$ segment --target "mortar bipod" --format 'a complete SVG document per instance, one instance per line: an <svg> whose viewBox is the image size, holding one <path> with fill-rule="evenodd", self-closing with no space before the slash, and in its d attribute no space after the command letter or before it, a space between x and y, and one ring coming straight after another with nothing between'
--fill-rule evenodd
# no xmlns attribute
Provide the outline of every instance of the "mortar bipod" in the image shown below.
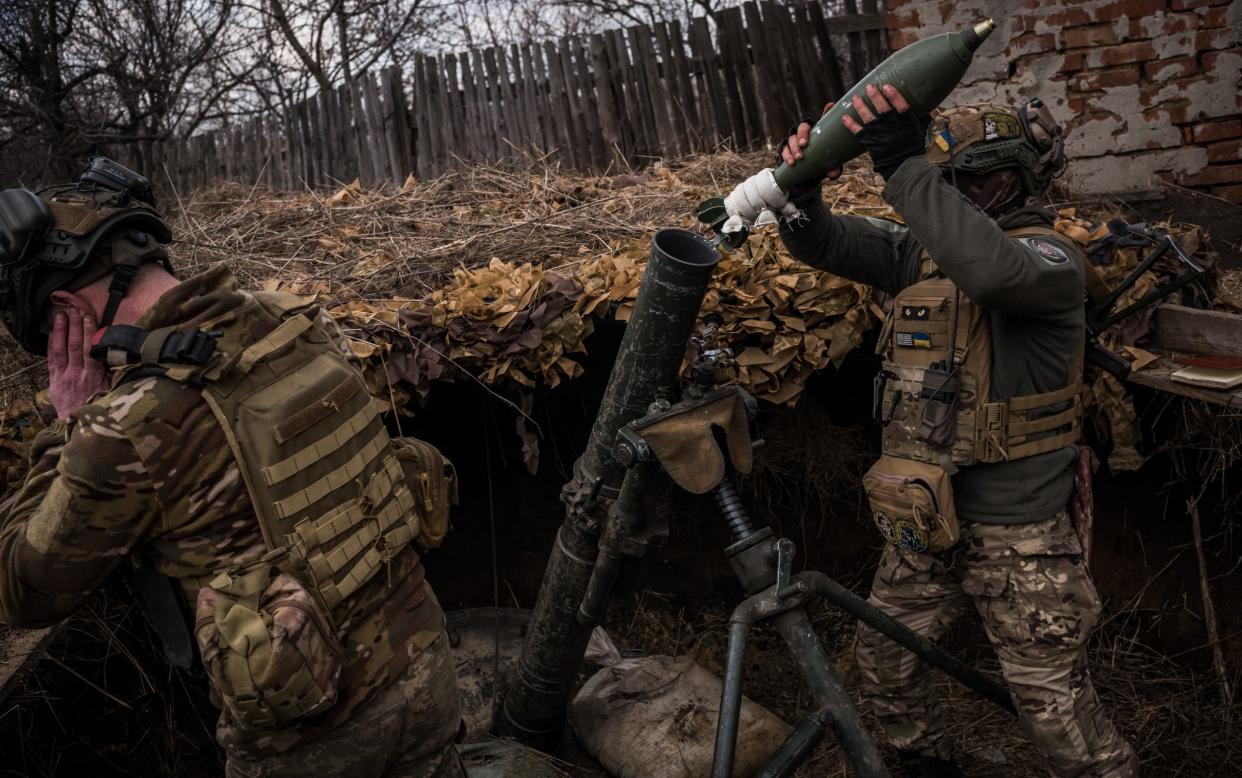
<svg viewBox="0 0 1242 778"><path fill-rule="evenodd" d="M814 696L817 707L796 728L759 773L764 778L792 775L831 726L857 775L873 778L889 775L818 638L803 607L808 597L821 596L1005 709L1015 712L1007 691L883 613L819 571L792 572L795 544L786 538L775 538L769 528L755 528L729 479L729 471L749 472L752 462L751 424L756 402L738 386L709 391L696 384L679 403L656 402L644 416L619 430L613 457L627 469L620 496L609 513L595 570L577 615L581 625L598 624L624 555L641 556L646 547L642 499L657 468L663 469L678 486L692 493L713 493L735 541L725 550L733 569L750 596L734 610L729 623L729 637L716 738L712 778L731 778L740 716L744 661L750 628L759 621L773 619Z"/></svg>
<svg viewBox="0 0 1242 778"><path fill-rule="evenodd" d="M739 724L745 656L750 629L757 622L772 618L815 697L817 709L804 718L758 774L759 778L774 778L791 775L823 737L825 728L831 727L856 773L867 778L889 775L809 621L803 606L809 597L818 596L841 608L1011 713L1015 712L1008 692L957 658L944 652L819 571L791 572L795 546L788 538L774 538L770 528L754 529L731 483L725 478L714 488L714 496L736 539L725 551L735 572L750 596L733 611L729 623L729 634L716 739L712 778L731 778Z"/></svg>

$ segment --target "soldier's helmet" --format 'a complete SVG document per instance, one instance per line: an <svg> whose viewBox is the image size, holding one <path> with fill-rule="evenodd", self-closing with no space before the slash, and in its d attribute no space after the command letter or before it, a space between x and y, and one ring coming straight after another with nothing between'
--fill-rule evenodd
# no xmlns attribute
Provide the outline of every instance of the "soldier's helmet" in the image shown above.
<svg viewBox="0 0 1242 778"><path fill-rule="evenodd" d="M1016 168L1020 173L1027 196L1041 195L1052 180L1063 172L1066 165L1063 130L1044 103L1036 98L1018 108L997 104L978 104L945 109L932 118L927 134L926 158L930 162L947 170L951 167L962 173L980 175L1007 168Z"/></svg>
<svg viewBox="0 0 1242 778"><path fill-rule="evenodd" d="M171 243L171 232L158 211L147 179L102 156L90 164L77 183L49 188L38 192L19 188L0 190L0 320L25 350L41 356L46 354L47 320L45 308L52 293L59 289L75 290L111 273L114 268L109 247L111 241L124 235L143 245L152 238L162 244Z"/></svg>

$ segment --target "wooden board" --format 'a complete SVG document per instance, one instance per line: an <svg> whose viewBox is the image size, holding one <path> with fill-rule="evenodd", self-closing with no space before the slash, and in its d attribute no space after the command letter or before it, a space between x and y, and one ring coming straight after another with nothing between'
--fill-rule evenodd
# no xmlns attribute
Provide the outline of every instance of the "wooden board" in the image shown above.
<svg viewBox="0 0 1242 778"><path fill-rule="evenodd" d="M602 34L593 34L590 39L590 53L594 83L594 93L598 108L602 140L604 145L606 163L616 159L621 150L621 135L615 99L610 81L606 42Z"/></svg>
<svg viewBox="0 0 1242 778"><path fill-rule="evenodd" d="M729 116L734 148L745 148L751 138L762 135L764 123L760 115L751 82L751 69L747 47L744 38L740 12L736 7L722 10L717 15L717 45L719 49L724 92L728 96Z"/></svg>
<svg viewBox="0 0 1242 778"><path fill-rule="evenodd" d="M1170 304L1158 306L1152 326L1153 330L1149 342L1152 347L1172 351L1188 353L1242 357L1242 316L1223 312L1205 310Z"/></svg>
<svg viewBox="0 0 1242 778"><path fill-rule="evenodd" d="M559 75L561 88L564 92L565 104L568 108L566 125L570 133L566 151L571 153L574 164L581 168L588 168L590 164L590 139L587 133L584 117L585 113L577 82L569 39L562 37L555 51L555 58L550 60L550 64Z"/></svg>
<svg viewBox="0 0 1242 778"><path fill-rule="evenodd" d="M637 115L637 106L631 98L635 88L629 81L629 70L628 53L622 31L618 29L611 29L604 32L605 48L609 65L609 79L617 109L621 142L620 149L624 160L633 162L635 150L642 143L643 129Z"/></svg>
<svg viewBox="0 0 1242 778"><path fill-rule="evenodd" d="M832 31L837 33L848 32L850 56L850 68L852 75L851 81L856 82L862 79L867 72L862 33L859 31L849 30L834 17L831 27ZM845 18L851 18L858 15L858 8L856 0L844 0L847 13Z"/></svg>
<svg viewBox="0 0 1242 778"><path fill-rule="evenodd" d="M695 94L690 75L685 43L683 39L680 24L674 20L668 26L669 47L671 51L677 84L678 117L682 125L682 134L687 140L686 145L687 151L696 151L702 149L703 127L698 108L700 104Z"/></svg>
<svg viewBox="0 0 1242 778"><path fill-rule="evenodd" d="M690 44L694 59L694 68L696 79L696 88L699 95L700 115L706 123L703 132L705 142L715 145L723 141L730 133L729 108L723 85L718 58L705 17L698 17L692 20L689 32Z"/></svg>
<svg viewBox="0 0 1242 778"><path fill-rule="evenodd" d="M1242 389L1235 389L1227 391L1213 390L1172 380L1169 375L1183 367L1164 356L1160 360L1139 371L1132 372L1127 380L1131 383L1151 388L1166 393L1206 402L1230 408L1242 408Z"/></svg>

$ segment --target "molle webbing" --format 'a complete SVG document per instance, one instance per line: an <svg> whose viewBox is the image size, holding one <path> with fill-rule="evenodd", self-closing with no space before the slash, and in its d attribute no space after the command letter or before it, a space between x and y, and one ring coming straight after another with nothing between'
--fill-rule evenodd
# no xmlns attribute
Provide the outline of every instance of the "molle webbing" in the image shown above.
<svg viewBox="0 0 1242 778"><path fill-rule="evenodd" d="M1071 360L1069 385L1047 392L1017 396L1001 401L991 401L992 348L988 314L970 301L932 265L927 263L925 279L899 292L881 337L886 346L884 395L876 398L885 413L884 450L889 455L931 463L965 465L1021 459L1052 451L1077 442L1081 432L1082 401L1080 396L1084 346L1080 344ZM952 360L960 375L955 440L949 451L929 444L920 433L924 404L930 391L928 368L946 361L952 342ZM1065 240L1052 229L1034 227L1007 231L1009 237L1039 236L1054 237L1063 245ZM1087 262L1080 252L1074 252L1081 262Z"/></svg>
<svg viewBox="0 0 1242 778"><path fill-rule="evenodd" d="M343 379L340 384L319 402L297 413L274 427L274 436L279 443L283 443L323 419L337 412L341 406L349 401L363 388L360 383L350 376Z"/></svg>
<svg viewBox="0 0 1242 778"><path fill-rule="evenodd" d="M387 433L360 376L321 325L304 312L307 300L277 293L257 293L245 308L246 320L266 321L267 334L244 347L203 391L219 419L241 468L267 544L275 552L285 552L289 561L278 566L300 574L336 622L343 616L334 611L397 555L418 534L420 517Z"/></svg>
<svg viewBox="0 0 1242 778"><path fill-rule="evenodd" d="M279 326L263 338L245 349L242 353L237 366L241 373L248 373L257 362L289 345L299 336L311 327L313 323L307 316L299 314L282 322Z"/></svg>

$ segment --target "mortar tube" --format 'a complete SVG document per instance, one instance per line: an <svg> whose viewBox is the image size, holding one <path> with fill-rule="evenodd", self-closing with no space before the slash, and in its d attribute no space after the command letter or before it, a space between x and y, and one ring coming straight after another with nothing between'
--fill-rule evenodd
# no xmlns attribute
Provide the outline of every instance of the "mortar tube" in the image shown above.
<svg viewBox="0 0 1242 778"><path fill-rule="evenodd" d="M619 495L609 512L607 528L599 545L599 553L589 581L588 588L577 613L578 624L591 628L602 622L606 604L623 564L626 541L634 535L643 524L643 499L650 486L655 467L653 463L643 462L626 472Z"/></svg>
<svg viewBox="0 0 1242 778"><path fill-rule="evenodd" d="M495 726L497 733L547 751L559 744L569 696L580 668L592 628L578 622L577 611L588 589L598 550L597 546L607 504L617 498L626 469L611 456L619 428L645 414L650 403L661 397L670 398L677 384L680 367L712 273L721 256L709 242L687 230L667 229L656 232L644 277L585 450L575 465L575 477L562 493L568 509L544 576L516 672L499 707Z"/></svg>

